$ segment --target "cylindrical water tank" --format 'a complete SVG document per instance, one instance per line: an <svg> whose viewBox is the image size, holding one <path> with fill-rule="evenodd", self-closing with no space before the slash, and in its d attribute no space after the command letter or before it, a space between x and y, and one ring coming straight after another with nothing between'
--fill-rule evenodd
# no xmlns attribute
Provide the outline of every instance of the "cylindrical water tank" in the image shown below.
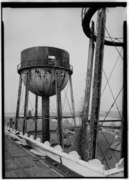
<svg viewBox="0 0 129 180"><path fill-rule="evenodd" d="M26 85L27 79L27 71L28 73L28 89L33 93L39 96L50 96L55 95L55 73L57 69L60 69L61 73L61 79L60 83L61 90L65 87L68 81L70 73L71 75L72 73L72 69L69 63L69 53L66 51L58 48L52 47L44 47L39 46L41 47L33 47L26 49L21 52L21 62L18 66L18 73L22 75L21 76L25 85Z"/></svg>

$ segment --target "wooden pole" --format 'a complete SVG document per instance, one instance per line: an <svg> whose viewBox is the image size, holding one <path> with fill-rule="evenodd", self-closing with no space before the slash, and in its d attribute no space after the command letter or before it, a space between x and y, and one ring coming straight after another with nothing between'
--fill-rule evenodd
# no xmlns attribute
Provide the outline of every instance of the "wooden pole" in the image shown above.
<svg viewBox="0 0 129 180"><path fill-rule="evenodd" d="M25 96L24 109L24 114L23 127L23 133L24 135L27 130L27 119L28 105L28 100L29 92L28 88L29 78L28 79L29 75L29 71L27 71L27 75L25 76L27 76L26 83Z"/></svg>
<svg viewBox="0 0 129 180"><path fill-rule="evenodd" d="M56 90L57 104L57 116L58 130L58 135L60 147L61 145L63 148L63 139L62 124L62 111L61 96L61 87L60 89L61 83L61 73L59 69L57 70L56 71Z"/></svg>
<svg viewBox="0 0 129 180"><path fill-rule="evenodd" d="M83 123L84 123L88 122L89 110L90 98L91 92L92 76L93 63L94 51L94 42L93 38L94 30L94 22L92 22L92 36L89 42L89 46L88 61L87 70L86 81L85 96L84 102L83 117Z"/></svg>
<svg viewBox="0 0 129 180"><path fill-rule="evenodd" d="M91 136L92 134L91 143L92 141L91 149L92 157L90 158L94 159L95 157L96 148L97 130L99 118L100 102L101 91L102 73L103 62L104 46L105 27L106 19L106 10L107 9L103 8L99 10L98 9L97 24L97 32L96 49L95 61L94 76L93 89L92 100L91 117Z"/></svg>
<svg viewBox="0 0 129 180"><path fill-rule="evenodd" d="M83 160L87 161L89 158L89 153L90 153L89 151L91 144L90 132L88 120L89 114L89 108L90 98L91 90L92 74L93 65L94 49L94 44L93 35L89 41L89 47L88 58L87 71L86 80L85 97L84 102L83 115L82 120L81 137L81 155ZM92 34L94 34L94 24L92 21Z"/></svg>
<svg viewBox="0 0 129 180"><path fill-rule="evenodd" d="M18 120L19 116L20 104L21 97L22 83L22 79L20 74L19 83L18 95L17 102L17 106L16 113L15 124L15 128L17 131L18 125Z"/></svg>
<svg viewBox="0 0 129 180"><path fill-rule="evenodd" d="M72 107L73 115L72 113L74 121L74 125L76 128L76 123L75 112L74 99L73 92L72 79L70 74L69 79L70 85L71 97Z"/></svg>
<svg viewBox="0 0 129 180"><path fill-rule="evenodd" d="M50 141L49 125L49 96L42 96L42 142L49 141Z"/></svg>
<svg viewBox="0 0 129 180"><path fill-rule="evenodd" d="M38 96L36 94L35 99L35 140L37 136L37 122L38 108Z"/></svg>

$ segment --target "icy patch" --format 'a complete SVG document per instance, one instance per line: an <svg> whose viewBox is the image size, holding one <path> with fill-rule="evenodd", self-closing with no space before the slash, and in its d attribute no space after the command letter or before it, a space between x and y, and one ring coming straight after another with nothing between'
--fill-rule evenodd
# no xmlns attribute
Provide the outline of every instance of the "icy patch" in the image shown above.
<svg viewBox="0 0 129 180"><path fill-rule="evenodd" d="M25 141L35 150L35 153L38 153L42 155L43 157L46 156L56 161L77 173L84 177L106 177L110 176L110 177L115 174L116 175L121 172L121 174L124 170L124 159L122 159L117 163L115 168L109 170L105 170L105 166L97 159L94 159L87 162L80 159L80 155L75 151L73 151L68 154L63 152L62 147L59 145L58 145L53 148L48 140L43 143L42 144L40 138L38 138L35 140L34 141L34 136L32 135L29 137L27 137L27 135L24 135L24 137L22 132L20 132L21 140L19 137L20 142ZM17 136L15 135L14 135L10 132L7 133L11 135L9 136Z"/></svg>
<svg viewBox="0 0 129 180"><path fill-rule="evenodd" d="M77 159L81 159L80 154L79 156L78 152L75 151L71 151L70 153L69 151L69 155L74 158Z"/></svg>
<svg viewBox="0 0 129 180"><path fill-rule="evenodd" d="M59 145L57 145L53 148L56 150L60 152L64 151L63 150L61 146Z"/></svg>
<svg viewBox="0 0 129 180"><path fill-rule="evenodd" d="M28 137L28 134L26 133L23 135L26 137Z"/></svg>
<svg viewBox="0 0 129 180"><path fill-rule="evenodd" d="M97 169L104 170L106 169L104 165L102 164L100 160L96 159L95 159L88 161L89 164L93 166L93 167Z"/></svg>
<svg viewBox="0 0 129 180"><path fill-rule="evenodd" d="M13 132L13 130L14 129L10 128L10 132Z"/></svg>
<svg viewBox="0 0 129 180"><path fill-rule="evenodd" d="M23 136L23 132L20 132L20 136Z"/></svg>
<svg viewBox="0 0 129 180"><path fill-rule="evenodd" d="M32 134L29 138L33 140L34 140L34 136Z"/></svg>
<svg viewBox="0 0 129 180"><path fill-rule="evenodd" d="M123 158L116 164L116 168L119 169L124 167L124 158Z"/></svg>
<svg viewBox="0 0 129 180"><path fill-rule="evenodd" d="M36 138L37 143L38 142L41 142L41 139L40 138Z"/></svg>
<svg viewBox="0 0 129 180"><path fill-rule="evenodd" d="M51 145L49 141L45 141L43 144L46 146L51 147Z"/></svg>

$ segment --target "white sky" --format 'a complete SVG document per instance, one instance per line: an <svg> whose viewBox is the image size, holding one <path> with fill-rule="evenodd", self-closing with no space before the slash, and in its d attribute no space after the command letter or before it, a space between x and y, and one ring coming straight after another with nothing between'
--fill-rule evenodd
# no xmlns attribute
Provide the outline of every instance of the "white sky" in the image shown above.
<svg viewBox="0 0 129 180"><path fill-rule="evenodd" d="M4 64L5 68L5 112L16 112L16 106L18 89L19 79L19 75L17 72L17 66L20 62L20 54L22 50L30 47L37 46L51 46L60 48L65 50L69 52L70 56L70 64L73 66L74 72L72 76L73 82L73 86L75 103L75 107L76 111L81 110L81 106L84 95L86 73L88 52L88 48L89 40L83 32L81 24L81 8L43 8L33 9L29 8L22 9L18 8L4 8L3 11L3 16L5 32L5 60ZM117 37L122 37L122 22L125 17L125 8L116 8L114 9L110 9L107 13L107 28L111 35ZM122 86L122 68L123 60L119 58L116 68L110 81L110 85L112 88L115 98ZM117 59L118 54L115 48L109 47L106 46L104 56L104 69L108 77ZM113 100L108 87L103 95L101 103L101 111L108 111L113 102ZM121 111L121 95L117 102ZM105 79L103 76L103 82L102 86L103 88L105 83ZM113 110L117 110L116 109L115 105ZM118 49L121 50L121 48Z"/></svg>

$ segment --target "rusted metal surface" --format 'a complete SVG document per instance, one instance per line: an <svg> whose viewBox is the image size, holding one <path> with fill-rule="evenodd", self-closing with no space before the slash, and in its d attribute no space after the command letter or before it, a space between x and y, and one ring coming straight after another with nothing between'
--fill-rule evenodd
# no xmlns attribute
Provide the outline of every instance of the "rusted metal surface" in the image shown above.
<svg viewBox="0 0 129 180"><path fill-rule="evenodd" d="M26 49L21 52L21 63L28 61L37 61L35 60L41 61L42 65L48 65L52 64L52 60L51 63L48 61L48 59L55 60L55 58L58 63L58 65L61 65L65 67L69 66L69 53L66 51L62 49L53 47L41 46L36 46L38 47L33 47ZM39 65L39 62L38 63Z"/></svg>
<svg viewBox="0 0 129 180"><path fill-rule="evenodd" d="M26 49L21 52L21 64L18 65L18 71L20 74L22 70L34 67L46 67L51 68L49 67L55 68L55 63L59 68L67 70L70 74L71 70L71 67L69 63L69 53L66 51L65 50L53 47L47 47L41 46L43 47L34 47Z"/></svg>
<svg viewBox="0 0 129 180"><path fill-rule="evenodd" d="M64 78L61 78L61 90L65 87L68 81L69 75L73 74L72 73L72 69L70 64L69 63L69 53L66 51L58 48L50 47L33 47L23 50L21 53L21 63L18 67L18 73L22 75L21 76L25 85L26 85L27 73L28 69L30 71L29 76L29 82L28 89L33 93L39 96L51 96L56 94L55 89L55 73L56 69L60 69L61 70L61 74Z"/></svg>
<svg viewBox="0 0 129 180"><path fill-rule="evenodd" d="M55 69L53 68L48 68L45 67L41 68L35 68L33 69L29 68L29 72L30 71L28 79L29 79L29 83L28 87L31 92L39 96L52 96L56 94L55 89ZM66 85L68 81L69 76L68 72L62 69L61 72L62 77L61 80L60 85L61 83L61 90L63 90ZM24 83L26 86L27 74L27 70L24 70L21 75Z"/></svg>

